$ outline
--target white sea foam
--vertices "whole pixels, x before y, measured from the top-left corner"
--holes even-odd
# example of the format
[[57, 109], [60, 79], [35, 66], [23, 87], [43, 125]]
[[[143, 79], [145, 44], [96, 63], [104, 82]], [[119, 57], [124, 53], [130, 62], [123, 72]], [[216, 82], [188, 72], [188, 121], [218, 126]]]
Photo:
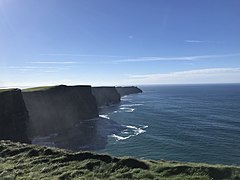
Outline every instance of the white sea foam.
[[106, 119], [110, 119], [111, 118], [107, 115], [99, 115], [99, 117]]
[[123, 107], [129, 107], [138, 106], [142, 106], [144, 104], [124, 104], [120, 106]]
[[136, 109], [132, 108], [121, 107], [120, 110], [123, 110], [125, 112], [132, 112]]
[[131, 102], [133, 100], [127, 96], [124, 96], [121, 98], [121, 102]]
[[114, 134], [110, 136], [114, 138], [118, 141], [121, 140], [125, 140], [133, 136], [134, 135], [130, 135], [126, 137], [119, 136], [115, 134]]
[[139, 127], [138, 127], [131, 125], [126, 125], [125, 127], [129, 129], [127, 130], [131, 130], [134, 135], [135, 136], [146, 132], [147, 131], [143, 129], [146, 129], [148, 126], [147, 125], [143, 126], [144, 125], [139, 125]]
[[137, 129], [137, 127], [129, 125], [128, 125], [125, 127], [132, 129]]
[[137, 135], [141, 134], [145, 132], [146, 132], [146, 131], [140, 128], [136, 128], [138, 129], [134, 130], [134, 134]]
[[[125, 140], [131, 138], [129, 137], [133, 137], [146, 132], [147, 131], [143, 129], [145, 129], [149, 126], [145, 125], [139, 125], [139, 127], [138, 127], [131, 125], [122, 125], [127, 128], [125, 129], [118, 135], [114, 134], [110, 136], [115, 139], [117, 141]], [[129, 136], [126, 136], [127, 135]]]

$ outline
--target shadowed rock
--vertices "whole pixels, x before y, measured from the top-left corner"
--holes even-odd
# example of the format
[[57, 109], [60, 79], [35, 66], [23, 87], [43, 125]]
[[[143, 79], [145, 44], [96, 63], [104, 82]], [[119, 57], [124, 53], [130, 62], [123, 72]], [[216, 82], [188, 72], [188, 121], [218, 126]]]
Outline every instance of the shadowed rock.
[[0, 91], [0, 139], [5, 140], [11, 140], [17, 142], [21, 142], [30, 143], [30, 141], [27, 136], [27, 124], [29, 120], [28, 115], [28, 114], [22, 95], [21, 90], [17, 89], [12, 89], [10, 90]]
[[120, 95], [123, 96], [133, 94], [142, 93], [142, 90], [135, 86], [129, 86], [127, 87], [116, 87], [117, 90]]
[[95, 150], [104, 149], [107, 144], [108, 136], [108, 135], [115, 134], [119, 133], [124, 128], [122, 126], [110, 119], [98, 118], [94, 118], [96, 119], [85, 120], [81, 122], [74, 124], [74, 126], [68, 129], [63, 131], [56, 134], [51, 135], [42, 137], [34, 137], [32, 143], [35, 144], [50, 146], [62, 148], [71, 150], [75, 151], [82, 150]]
[[[31, 88], [22, 91], [17, 89], [13, 90], [0, 90], [0, 138], [3, 139], [22, 142], [30, 142], [28, 138], [32, 139], [32, 143], [69, 149], [76, 151], [79, 150], [95, 150], [105, 148], [108, 135], [119, 133], [123, 127], [110, 119], [98, 118], [99, 114], [98, 107], [120, 103], [120, 96], [115, 87], [97, 87], [91, 88], [91, 86], [69, 86], [61, 85], [59, 86], [51, 86]], [[140, 92], [137, 87], [119, 87], [120, 91], [125, 94]], [[34, 156], [34, 151], [28, 154]]]
[[30, 91], [23, 92], [23, 97], [29, 112], [30, 122], [29, 133], [31, 136], [46, 135], [53, 133], [61, 132], [73, 126], [77, 122], [79, 121], [93, 118], [98, 117], [98, 112], [95, 99], [91, 92], [91, 86], [69, 86], [61, 85], [45, 89]]
[[96, 99], [96, 100], [98, 107], [101, 106], [107, 106], [112, 104], [116, 104], [120, 102], [120, 95], [117, 91], [115, 87], [93, 87], [92, 90], [92, 92], [94, 96]]
[[94, 88], [94, 91], [97, 98], [92, 95], [92, 90], [91, 86], [68, 86], [60, 85], [62, 86], [48, 87], [43, 87], [30, 89], [23, 91], [23, 96], [29, 111], [30, 120], [29, 127], [29, 134], [32, 138], [32, 143], [37, 144], [58, 147], [76, 151], [81, 150], [93, 150], [106, 148], [108, 134], [119, 133], [121, 126], [111, 120], [100, 118], [98, 118], [98, 112], [96, 100], [98, 98], [98, 103], [105, 104], [116, 103], [120, 101], [120, 96], [114, 87], [108, 87]]

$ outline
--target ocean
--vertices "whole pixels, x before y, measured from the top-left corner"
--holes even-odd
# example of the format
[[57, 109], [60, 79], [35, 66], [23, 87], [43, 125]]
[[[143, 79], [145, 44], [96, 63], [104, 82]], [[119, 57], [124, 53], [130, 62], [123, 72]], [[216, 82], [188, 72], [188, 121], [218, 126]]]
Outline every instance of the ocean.
[[139, 86], [143, 90], [143, 94], [135, 94], [123, 97], [120, 104], [101, 109], [101, 117], [112, 120], [120, 124], [123, 128], [121, 132], [109, 135], [106, 147], [98, 152], [106, 153], [117, 156], [132, 156], [144, 159], [164, 160], [190, 162], [199, 162], [217, 164], [240, 165], [240, 84], [221, 84], [217, 85], [169, 85], [147, 86]]

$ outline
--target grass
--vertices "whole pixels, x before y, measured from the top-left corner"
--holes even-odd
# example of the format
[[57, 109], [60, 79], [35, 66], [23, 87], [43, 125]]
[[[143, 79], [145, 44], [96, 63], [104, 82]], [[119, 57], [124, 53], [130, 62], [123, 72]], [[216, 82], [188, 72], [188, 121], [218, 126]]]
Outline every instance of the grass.
[[54, 87], [56, 86], [43, 86], [39, 87], [36, 87], [24, 89], [21, 91], [26, 92], [30, 92], [39, 91], [43, 91]]
[[76, 152], [76, 153], [60, 149], [37, 146], [10, 142], [11, 141], [0, 141], [0, 179], [54, 179], [58, 180], [73, 179], [169, 179], [173, 180], [192, 179], [198, 180], [223, 179], [240, 179], [240, 167], [219, 165], [213, 165], [194, 163], [166, 162], [164, 161], [154, 161], [140, 160], [129, 157], [118, 158], [107, 155], [96, 154], [91, 152]]
[[[56, 86], [43, 86], [39, 87], [35, 87], [31, 88], [22, 89], [23, 92], [30, 92], [39, 91], [43, 91], [54, 87]], [[0, 93], [3, 92], [11, 91], [12, 90], [16, 88], [10, 88], [8, 89], [0, 89]]]
[[0, 93], [10, 91], [14, 89], [15, 88], [11, 88], [7, 89], [0, 89]]

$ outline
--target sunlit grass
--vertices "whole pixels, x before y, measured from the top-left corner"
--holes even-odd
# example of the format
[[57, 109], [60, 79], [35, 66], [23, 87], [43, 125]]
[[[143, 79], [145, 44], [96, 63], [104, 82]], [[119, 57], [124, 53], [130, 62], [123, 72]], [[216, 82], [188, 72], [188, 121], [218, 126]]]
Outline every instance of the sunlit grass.
[[41, 91], [47, 90], [52, 88], [56, 86], [42, 86], [40, 87], [36, 87], [24, 89], [21, 90], [24, 92], [28, 92]]
[[8, 89], [0, 89], [0, 93], [3, 92], [5, 92], [13, 90], [15, 88], [10, 88]]
[[172, 162], [160, 161], [140, 160], [129, 157], [116, 158], [108, 155], [102, 155], [89, 152], [70, 152], [59, 149], [17, 143], [13, 143], [9, 141], [0, 141], [0, 179], [78, 179], [170, 179], [174, 180], [191, 179], [201, 180], [220, 179], [240, 179], [240, 167], [219, 165], [211, 165], [200, 163], [190, 163]]

